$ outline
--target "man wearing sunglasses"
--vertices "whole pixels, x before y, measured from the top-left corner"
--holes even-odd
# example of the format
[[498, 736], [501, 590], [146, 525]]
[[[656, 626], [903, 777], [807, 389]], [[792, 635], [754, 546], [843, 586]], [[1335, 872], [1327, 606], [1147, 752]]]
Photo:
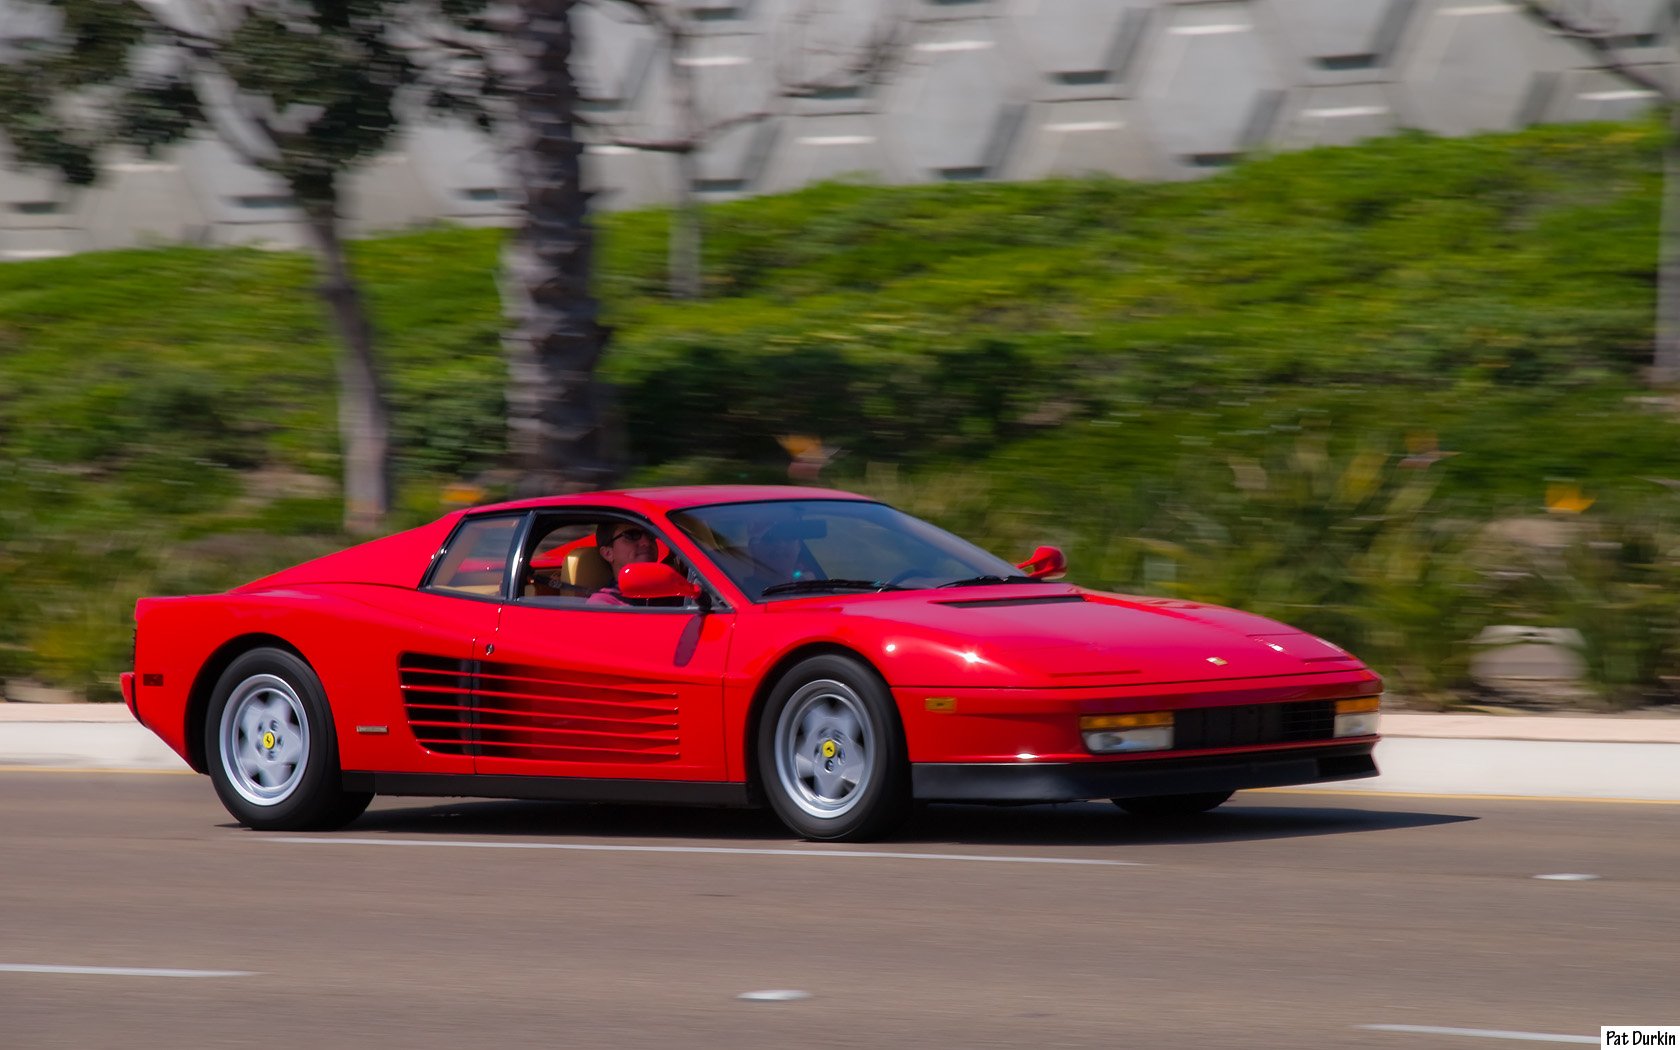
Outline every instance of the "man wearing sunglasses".
[[620, 521], [602, 523], [597, 527], [596, 534], [599, 553], [611, 568], [615, 583], [590, 595], [587, 603], [609, 605], [629, 605], [633, 603], [623, 597], [616, 584], [617, 574], [626, 565], [643, 562], [652, 562], [658, 559], [658, 547], [652, 534], [642, 526]]

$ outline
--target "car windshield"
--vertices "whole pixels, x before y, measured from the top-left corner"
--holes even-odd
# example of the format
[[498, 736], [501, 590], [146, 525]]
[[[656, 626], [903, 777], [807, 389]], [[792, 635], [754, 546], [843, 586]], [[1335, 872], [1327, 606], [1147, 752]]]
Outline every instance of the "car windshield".
[[726, 504], [695, 508], [673, 514], [671, 519], [696, 541], [749, 597], [758, 600], [830, 592], [923, 588], [975, 582], [1027, 581], [1014, 566], [930, 524], [885, 505], [863, 501], [815, 499]]

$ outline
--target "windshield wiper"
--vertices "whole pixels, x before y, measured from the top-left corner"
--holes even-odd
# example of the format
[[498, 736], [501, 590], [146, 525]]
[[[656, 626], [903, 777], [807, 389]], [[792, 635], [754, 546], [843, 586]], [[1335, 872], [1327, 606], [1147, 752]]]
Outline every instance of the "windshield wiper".
[[774, 594], [809, 593], [833, 590], [861, 589], [874, 591], [903, 590], [901, 586], [874, 580], [821, 578], [798, 580], [771, 585], [761, 592], [761, 596], [769, 596]]
[[1008, 576], [992, 575], [981, 575], [938, 585], [941, 588], [964, 587], [1008, 583], [1041, 583], [1046, 581], [1023, 575], [1012, 575]]

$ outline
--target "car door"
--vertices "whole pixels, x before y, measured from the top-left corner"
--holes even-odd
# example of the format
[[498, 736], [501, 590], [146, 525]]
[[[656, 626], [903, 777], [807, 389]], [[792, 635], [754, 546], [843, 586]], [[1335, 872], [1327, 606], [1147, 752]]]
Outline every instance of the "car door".
[[725, 778], [722, 699], [724, 674], [736, 615], [720, 607], [703, 608], [692, 602], [681, 608], [594, 604], [575, 594], [535, 594], [524, 588], [503, 607], [493, 642], [478, 655], [475, 694], [478, 772], [482, 774], [617, 779], [719, 781]]

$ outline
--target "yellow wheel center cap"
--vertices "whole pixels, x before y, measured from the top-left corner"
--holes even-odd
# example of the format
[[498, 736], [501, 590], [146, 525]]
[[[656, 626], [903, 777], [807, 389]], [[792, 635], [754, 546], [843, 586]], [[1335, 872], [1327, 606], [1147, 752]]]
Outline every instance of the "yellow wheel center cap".
[[833, 758], [837, 753], [838, 748], [833, 740], [826, 740], [822, 746], [822, 754], [824, 758]]
[[276, 743], [276, 737], [273, 731], [265, 731], [261, 739], [261, 746], [266, 750], [270, 750], [274, 748]]

